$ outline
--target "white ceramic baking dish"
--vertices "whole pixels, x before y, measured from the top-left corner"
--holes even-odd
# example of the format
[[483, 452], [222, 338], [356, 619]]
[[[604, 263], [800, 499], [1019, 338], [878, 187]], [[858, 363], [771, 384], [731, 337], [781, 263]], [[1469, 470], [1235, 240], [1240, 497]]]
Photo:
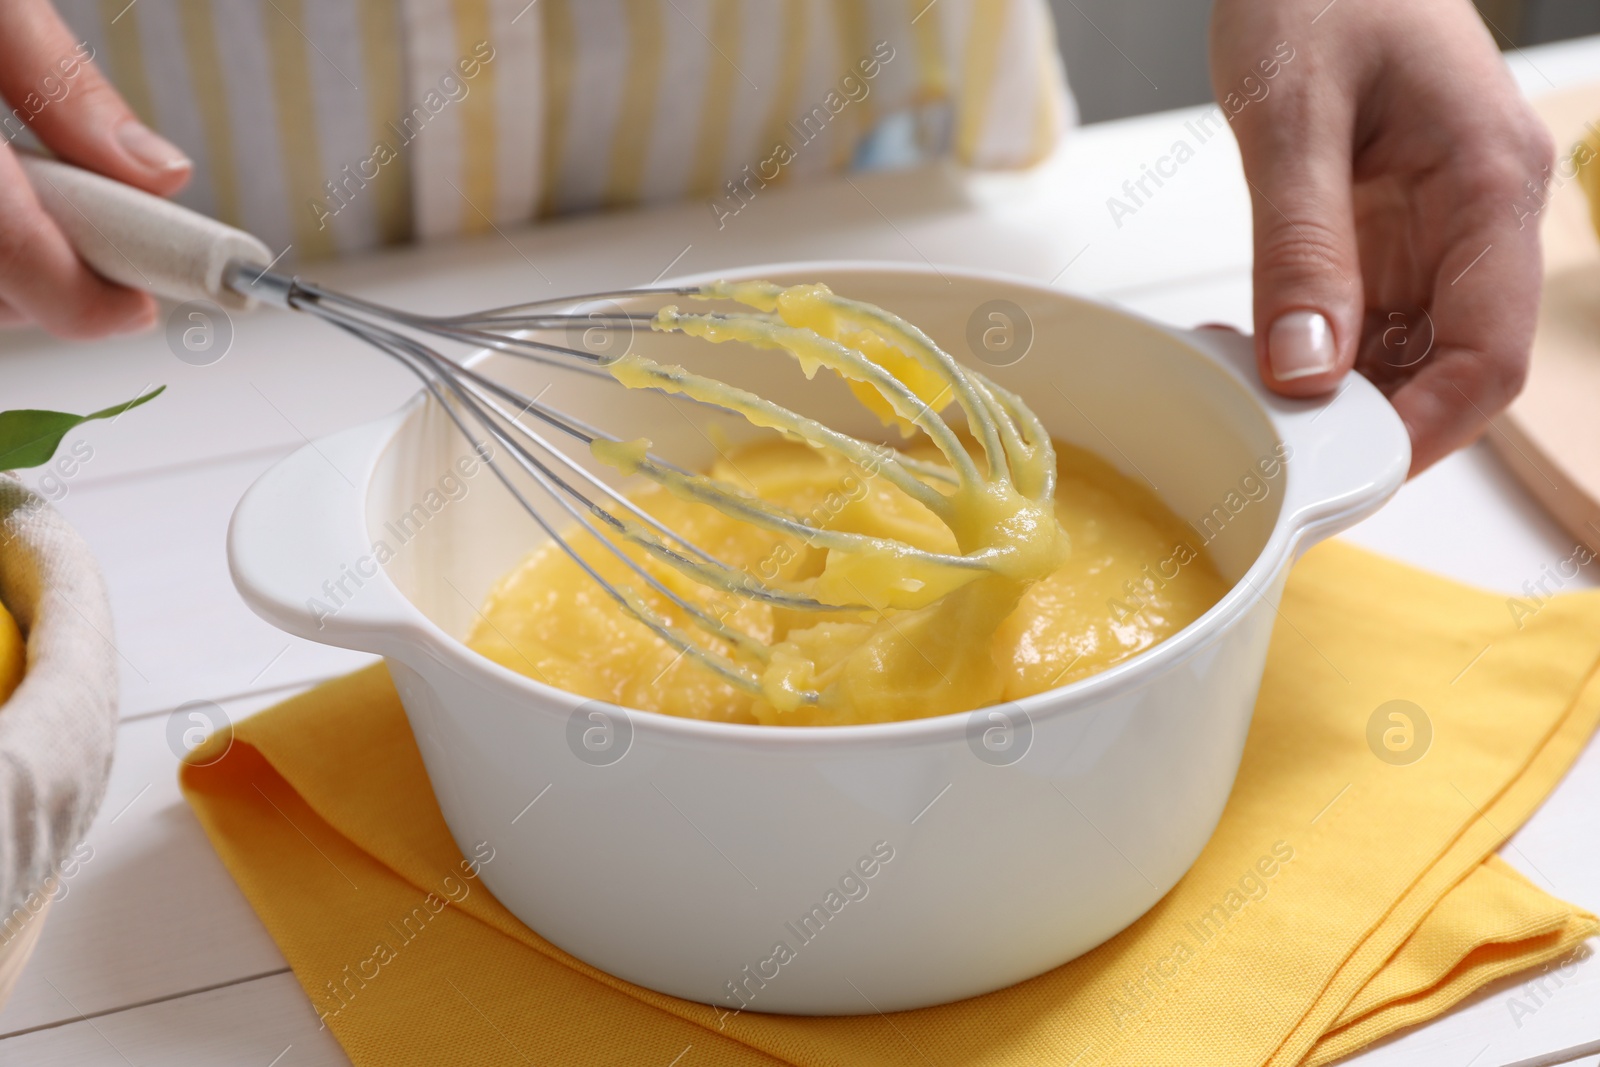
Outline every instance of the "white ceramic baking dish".
[[[841, 1014], [914, 1008], [992, 991], [1055, 967], [1109, 938], [1150, 908], [1190, 868], [1216, 824], [1236, 774], [1286, 574], [1300, 550], [1373, 512], [1403, 481], [1410, 455], [1402, 423], [1374, 387], [1354, 376], [1330, 403], [1286, 401], [1259, 385], [1250, 340], [1220, 331], [1178, 331], [1026, 281], [948, 269], [825, 263], [760, 267], [721, 276], [821, 281], [915, 321], [957, 357], [981, 366], [967, 342], [1015, 306], [1031, 320], [1032, 346], [1016, 363], [983, 368], [1026, 399], [1057, 437], [1089, 448], [1155, 490], [1193, 529], [1233, 587], [1218, 605], [1172, 639], [1103, 673], [998, 709], [884, 725], [788, 729], [695, 721], [597, 704], [507, 670], [459, 644], [488, 588], [539, 540], [536, 529], [424, 395], [387, 418], [318, 440], [277, 464], [246, 493], [233, 519], [228, 549], [235, 583], [253, 609], [291, 634], [386, 656], [446, 822], [466, 853], [485, 840], [496, 852], [481, 878], [510, 910], [553, 944], [627, 981], [727, 1010]], [[550, 402], [694, 466], [713, 457], [705, 412], [594, 379], [485, 354], [494, 371]], [[704, 366], [855, 433], [883, 433], [833, 382], [801, 383], [785, 356], [716, 350]], [[721, 428], [736, 440], [747, 428], [731, 418]]]

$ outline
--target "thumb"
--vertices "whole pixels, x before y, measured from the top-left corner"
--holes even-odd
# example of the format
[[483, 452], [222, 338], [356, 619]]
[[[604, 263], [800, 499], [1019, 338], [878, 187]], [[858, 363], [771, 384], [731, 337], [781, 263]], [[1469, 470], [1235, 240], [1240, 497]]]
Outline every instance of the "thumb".
[[25, 122], [60, 158], [163, 196], [177, 190], [188, 178], [193, 165], [183, 152], [143, 124], [92, 62], [93, 49], [69, 30], [48, 0], [3, 0], [0, 4], [0, 92], [12, 108], [5, 124], [7, 139], [13, 138]]
[[1291, 396], [1314, 396], [1332, 391], [1355, 362], [1363, 316], [1362, 281], [1353, 212], [1349, 130], [1299, 114], [1269, 125], [1261, 119], [1285, 119], [1276, 114], [1255, 116], [1236, 130], [1252, 200], [1254, 316], [1258, 365], [1264, 382], [1274, 391]]

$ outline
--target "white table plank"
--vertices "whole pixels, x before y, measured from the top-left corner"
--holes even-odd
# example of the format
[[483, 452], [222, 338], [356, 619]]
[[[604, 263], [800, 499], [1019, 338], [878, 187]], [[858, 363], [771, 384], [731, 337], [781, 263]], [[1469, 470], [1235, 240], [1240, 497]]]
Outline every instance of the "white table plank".
[[[127, 1067], [128, 1063], [159, 1063], [167, 1067], [211, 1067], [216, 1064], [250, 1064], [274, 1067], [343, 1067], [349, 1062], [329, 1032], [319, 1029], [317, 1020], [291, 975], [284, 974], [148, 1006], [42, 1031], [0, 1043], [0, 1064], [50, 1064], [62, 1067]], [[1383, 1046], [1391, 1058], [1382, 1062], [1411, 1067], [1419, 1063], [1440, 1062], [1462, 1067], [1498, 1062], [1504, 1067], [1551, 1067], [1557, 1063], [1577, 1067], [1600, 1067], [1600, 1055], [1522, 1058], [1507, 1061], [1492, 1061], [1493, 1050], [1465, 1043], [1437, 1043], [1431, 1055], [1401, 1040]], [[1381, 1061], [1363, 1056], [1345, 1063], [1375, 1064]]]
[[1206, 324], [1229, 325], [1243, 332], [1251, 332], [1252, 318], [1250, 274], [1247, 266], [1219, 271], [1212, 275], [1176, 283], [1153, 286], [1136, 286], [1108, 291], [1103, 298], [1118, 306], [1174, 325], [1195, 326]]
[[1533, 96], [1600, 80], [1600, 63], [1596, 60], [1600, 52], [1600, 36], [1593, 35], [1526, 49], [1519, 49], [1506, 54], [1506, 61], [1524, 95]]
[[[168, 715], [156, 715], [121, 725], [113, 773], [102, 809], [85, 840], [93, 851], [52, 906], [34, 955], [0, 1016], [0, 1035], [45, 1026], [283, 969], [288, 966], [213, 849], [177, 787], [177, 758], [167, 741]], [[239, 719], [276, 699], [259, 697], [225, 704], [226, 714]]]
[[232, 511], [242, 493], [284, 450], [244, 459], [127, 474], [81, 487], [72, 486], [57, 506], [90, 543], [109, 584], [122, 675], [121, 712], [126, 716], [173, 708], [189, 700], [216, 699], [333, 676], [370, 661], [370, 656], [290, 637], [254, 615], [238, 597], [226, 565], [225, 535]]
[[129, 1067], [146, 1064], [179, 1067], [348, 1067], [349, 1061], [330, 1032], [320, 1028], [317, 1017], [291, 974], [281, 974], [98, 1017], [88, 1012], [89, 1018], [0, 1042], [0, 1065], [11, 1067]]
[[1593, 966], [1600, 939], [1590, 939], [1585, 963], [1568, 977], [1558, 967], [1528, 978], [1510, 978], [1479, 991], [1442, 1019], [1397, 1035], [1342, 1063], [1364, 1067], [1414, 1067], [1419, 1064], [1483, 1067], [1544, 1067], [1582, 1059], [1589, 1064], [1600, 1051], [1600, 969]]

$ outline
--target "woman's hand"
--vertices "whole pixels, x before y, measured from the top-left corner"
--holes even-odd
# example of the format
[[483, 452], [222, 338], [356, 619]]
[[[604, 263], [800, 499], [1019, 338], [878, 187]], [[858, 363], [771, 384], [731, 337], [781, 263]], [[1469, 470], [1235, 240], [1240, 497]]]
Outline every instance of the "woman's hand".
[[0, 91], [6, 106], [0, 120], [5, 142], [0, 144], [0, 324], [36, 323], [60, 337], [89, 338], [145, 329], [155, 322], [156, 304], [149, 295], [103, 280], [80, 261], [62, 233], [42, 209], [12, 149], [18, 135], [26, 125], [60, 158], [162, 196], [178, 190], [188, 178], [192, 164], [178, 149], [145, 127], [89, 60], [91, 53], [62, 23], [48, 0], [0, 0]]
[[[1254, 236], [1254, 317], [1260, 373], [1274, 391], [1298, 397], [1330, 393], [1353, 366], [1385, 391], [1406, 424], [1413, 445], [1413, 475], [1475, 438], [1522, 387], [1537, 310], [1541, 272], [1536, 211], [1552, 157], [1550, 136], [1522, 99], [1476, 10], [1463, 0], [1216, 0], [1211, 31], [1212, 78], [1219, 101], [1248, 99], [1231, 119], [1252, 193]], [[1293, 55], [1264, 80], [1262, 62], [1278, 58], [1285, 42]]]

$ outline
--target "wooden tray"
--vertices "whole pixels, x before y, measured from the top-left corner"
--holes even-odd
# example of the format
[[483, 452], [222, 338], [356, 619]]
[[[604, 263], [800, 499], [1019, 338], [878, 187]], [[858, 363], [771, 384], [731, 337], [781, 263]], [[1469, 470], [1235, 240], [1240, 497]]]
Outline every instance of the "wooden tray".
[[[1552, 189], [1541, 216], [1545, 284], [1526, 389], [1507, 411], [1497, 418], [1489, 439], [1517, 477], [1577, 540], [1600, 554], [1600, 243], [1590, 222], [1586, 198], [1567, 160], [1560, 157], [1552, 176]], [[1600, 82], [1541, 97], [1533, 105], [1554, 135], [1558, 153], [1566, 157], [1591, 122], [1600, 127]]]

